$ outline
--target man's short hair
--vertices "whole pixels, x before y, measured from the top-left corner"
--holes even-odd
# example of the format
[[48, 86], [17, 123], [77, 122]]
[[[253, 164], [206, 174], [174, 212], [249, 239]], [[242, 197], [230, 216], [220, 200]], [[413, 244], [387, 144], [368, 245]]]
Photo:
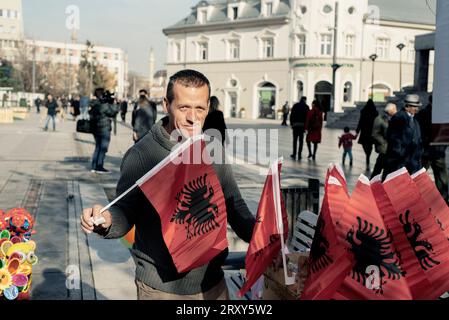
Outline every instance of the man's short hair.
[[350, 128], [349, 127], [345, 127], [344, 130], [345, 133], [349, 133], [350, 132]]
[[385, 107], [384, 111], [388, 113], [390, 111], [394, 108], [396, 108], [397, 110], [397, 108], [396, 104], [392, 103], [387, 103], [386, 107]]
[[94, 96], [98, 98], [100, 98], [104, 95], [105, 91], [105, 89], [103, 88], [96, 88], [94, 92]]
[[166, 98], [170, 105], [174, 99], [174, 85], [177, 83], [185, 87], [192, 88], [199, 88], [205, 85], [209, 86], [208, 87], [209, 93], [209, 98], [211, 94], [211, 88], [210, 83], [206, 76], [199, 72], [198, 71], [186, 69], [178, 72], [172, 76], [171, 76], [167, 87]]
[[144, 92], [145, 94], [149, 94], [148, 93], [146, 89], [142, 89], [138, 91], [140, 92], [138, 93]]

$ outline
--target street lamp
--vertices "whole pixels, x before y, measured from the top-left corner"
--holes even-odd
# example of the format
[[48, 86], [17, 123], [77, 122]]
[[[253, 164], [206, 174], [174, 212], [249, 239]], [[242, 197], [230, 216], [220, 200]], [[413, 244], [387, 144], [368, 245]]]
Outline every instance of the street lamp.
[[398, 91], [402, 92], [402, 51], [405, 47], [406, 46], [402, 43], [401, 43], [397, 45], [397, 47], [400, 51], [400, 65], [399, 72], [400, 72], [399, 76], [400, 90]]
[[369, 58], [371, 59], [373, 63], [372, 66], [372, 80], [371, 93], [371, 97], [374, 101], [374, 68], [375, 62], [378, 57], [378, 55], [376, 54], [372, 54]]

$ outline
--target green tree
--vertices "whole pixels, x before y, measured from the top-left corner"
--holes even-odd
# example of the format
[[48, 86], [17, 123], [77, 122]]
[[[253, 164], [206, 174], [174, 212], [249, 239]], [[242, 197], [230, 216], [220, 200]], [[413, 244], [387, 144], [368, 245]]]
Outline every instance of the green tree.
[[23, 85], [20, 79], [20, 75], [18, 71], [13, 65], [10, 61], [4, 60], [0, 60], [0, 87], [11, 87], [16, 91], [20, 91], [23, 87]]

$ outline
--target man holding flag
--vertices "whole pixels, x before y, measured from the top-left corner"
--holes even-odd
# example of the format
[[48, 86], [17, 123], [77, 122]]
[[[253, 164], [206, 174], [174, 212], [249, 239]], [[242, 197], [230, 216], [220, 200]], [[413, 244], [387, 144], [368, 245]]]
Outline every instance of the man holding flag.
[[[170, 138], [173, 132], [187, 138], [194, 138], [199, 135], [209, 110], [210, 84], [207, 78], [201, 73], [191, 70], [183, 70], [170, 77], [164, 104], [168, 116], [155, 125], [146, 136], [127, 152], [121, 166], [121, 176], [117, 186], [117, 195], [126, 194], [107, 211], [101, 212], [102, 206], [84, 210], [81, 220], [82, 229], [88, 233], [94, 232], [107, 239], [114, 239], [122, 237], [135, 225], [135, 241], [132, 252], [136, 265], [136, 282], [139, 299], [149, 299], [153, 300], [168, 299], [172, 300], [185, 299], [203, 300], [227, 299], [228, 295], [222, 267], [228, 253], [226, 237], [226, 220], [241, 239], [247, 242], [251, 240], [255, 220], [241, 196], [230, 166], [226, 164], [202, 164], [175, 165], [167, 159], [178, 142]], [[102, 217], [105, 222], [96, 227], [93, 223]], [[195, 179], [187, 179], [193, 172], [197, 175]], [[205, 251], [203, 255], [197, 254], [201, 250]], [[189, 243], [190, 247], [185, 246], [183, 251], [183, 245]], [[137, 185], [141, 188], [132, 188]]]

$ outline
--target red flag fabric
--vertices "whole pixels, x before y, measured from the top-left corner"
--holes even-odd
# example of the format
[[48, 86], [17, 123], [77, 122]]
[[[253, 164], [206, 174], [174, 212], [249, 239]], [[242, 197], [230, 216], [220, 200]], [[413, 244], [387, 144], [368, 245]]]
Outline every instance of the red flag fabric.
[[347, 252], [341, 242], [337, 234], [335, 217], [340, 217], [348, 199], [348, 195], [339, 180], [329, 174], [327, 178], [324, 198], [310, 253], [309, 262], [309, 275], [305, 283], [304, 291], [301, 296], [301, 300], [324, 300], [331, 299], [345, 278], [352, 266]]
[[402, 265], [407, 274], [409, 285], [414, 299], [436, 299], [449, 290], [449, 243], [432, 215], [415, 182], [414, 182], [405, 168], [389, 175], [385, 181], [383, 187], [394, 209], [396, 219], [389, 219], [396, 224], [391, 226], [396, 245], [401, 254]]
[[140, 180], [137, 183], [160, 216], [163, 237], [178, 272], [184, 273], [208, 263], [213, 258], [228, 247], [226, 235], [227, 227], [227, 216], [224, 196], [218, 179], [205, 150], [205, 143], [202, 136], [189, 139]]
[[445, 201], [436, 187], [435, 183], [431, 180], [425, 169], [423, 169], [418, 172], [412, 176], [413, 181], [415, 182], [422, 197], [426, 203], [431, 213], [435, 218], [440, 228], [444, 233], [446, 237], [449, 241], [449, 208]]
[[[239, 296], [243, 296], [257, 281], [267, 269], [268, 267], [278, 255], [281, 249], [281, 236], [283, 236], [285, 242], [288, 238], [288, 218], [280, 188], [280, 180], [281, 162], [275, 162], [271, 167], [266, 180], [259, 204], [256, 218], [256, 222], [245, 260], [246, 274], [246, 281], [242, 288], [239, 292]], [[281, 231], [278, 219], [280, 209], [281, 213], [283, 231]]]
[[391, 232], [386, 226], [376, 204], [376, 200], [372, 194], [370, 182], [363, 174], [359, 180], [340, 220], [341, 227], [345, 236], [345, 246], [353, 261], [352, 269], [335, 295], [333, 299], [344, 300], [398, 300], [413, 299], [405, 277], [405, 273], [402, 269], [399, 257], [393, 243], [393, 237]]
[[346, 193], [349, 194], [347, 186], [347, 183], [345, 175], [343, 170], [341, 166], [337, 164], [331, 164], [327, 172], [325, 187], [327, 186], [327, 183], [330, 177], [331, 176], [338, 180]]

